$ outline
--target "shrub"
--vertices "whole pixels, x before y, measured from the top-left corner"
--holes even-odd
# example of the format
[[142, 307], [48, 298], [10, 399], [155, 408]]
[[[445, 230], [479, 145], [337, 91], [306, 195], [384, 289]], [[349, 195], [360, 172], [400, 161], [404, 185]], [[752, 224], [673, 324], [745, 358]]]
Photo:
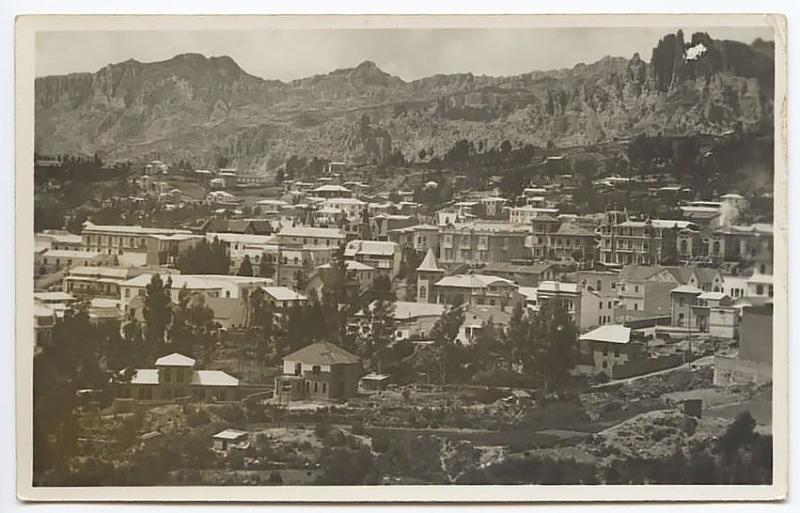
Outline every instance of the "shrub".
[[190, 427], [197, 427], [205, 425], [211, 421], [210, 416], [206, 410], [201, 408], [199, 408], [189, 412], [187, 416], [187, 422]]
[[226, 405], [217, 410], [218, 415], [227, 421], [231, 423], [240, 425], [246, 422], [245, 412], [241, 406], [237, 404], [229, 404], [231, 405]]

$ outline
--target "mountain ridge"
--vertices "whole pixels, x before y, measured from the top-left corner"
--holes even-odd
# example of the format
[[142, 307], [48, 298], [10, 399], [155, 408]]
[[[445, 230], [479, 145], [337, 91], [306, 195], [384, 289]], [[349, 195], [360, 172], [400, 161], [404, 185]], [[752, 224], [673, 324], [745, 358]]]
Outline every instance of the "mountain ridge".
[[[96, 72], [38, 77], [35, 83], [37, 153], [99, 153], [108, 159], [163, 158], [187, 159], [204, 167], [222, 158], [258, 173], [275, 168], [293, 154], [364, 163], [385, 161], [395, 152], [413, 160], [422, 149], [429, 155], [442, 155], [458, 139], [466, 138], [494, 145], [505, 139], [521, 144], [552, 145], [588, 144], [629, 137], [642, 132], [686, 133], [729, 129], [739, 123], [750, 126], [771, 122], [773, 58], [769, 42], [743, 43], [713, 40], [705, 33], [694, 33], [688, 43], [680, 32], [666, 35], [656, 45], [649, 63], [635, 53], [631, 58], [607, 56], [595, 62], [556, 70], [531, 72], [509, 76], [491, 76], [468, 73], [438, 74], [409, 81], [385, 72], [372, 61], [286, 82], [270, 80], [247, 73], [232, 57], [189, 53], [146, 64], [132, 59], [105, 66]], [[700, 57], [686, 59], [690, 48]]]

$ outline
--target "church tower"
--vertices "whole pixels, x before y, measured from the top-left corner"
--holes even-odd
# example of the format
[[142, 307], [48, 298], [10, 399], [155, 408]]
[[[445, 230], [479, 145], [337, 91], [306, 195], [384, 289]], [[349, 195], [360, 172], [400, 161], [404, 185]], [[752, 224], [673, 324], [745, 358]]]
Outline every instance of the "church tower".
[[424, 303], [435, 302], [437, 298], [435, 293], [433, 293], [431, 289], [436, 282], [444, 276], [445, 271], [439, 267], [435, 256], [433, 250], [429, 248], [424, 259], [416, 271], [417, 275], [417, 295], [416, 302]]

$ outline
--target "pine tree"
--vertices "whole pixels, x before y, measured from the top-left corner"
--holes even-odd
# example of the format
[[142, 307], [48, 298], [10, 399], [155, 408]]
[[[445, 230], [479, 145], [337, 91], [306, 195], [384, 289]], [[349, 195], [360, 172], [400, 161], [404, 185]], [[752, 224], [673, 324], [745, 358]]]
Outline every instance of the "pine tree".
[[171, 321], [172, 316], [170, 292], [172, 282], [170, 277], [165, 284], [160, 275], [156, 274], [152, 276], [150, 283], [146, 286], [143, 313], [145, 321], [145, 340], [151, 347], [151, 349], [163, 343], [165, 332]]

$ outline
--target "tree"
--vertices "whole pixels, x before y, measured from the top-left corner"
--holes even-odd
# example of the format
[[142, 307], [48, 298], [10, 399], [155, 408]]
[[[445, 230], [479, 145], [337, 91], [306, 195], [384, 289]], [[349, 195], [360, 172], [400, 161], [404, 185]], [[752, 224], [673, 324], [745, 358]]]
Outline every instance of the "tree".
[[392, 292], [392, 284], [390, 278], [385, 274], [380, 274], [374, 279], [371, 294], [374, 299], [389, 301], [394, 299]]
[[462, 307], [458, 306], [450, 306], [445, 310], [440, 318], [436, 322], [430, 332], [431, 337], [439, 350], [439, 376], [441, 383], [445, 383], [449, 375], [447, 371], [453, 367], [453, 365], [457, 360], [454, 358], [456, 350], [455, 338], [464, 322], [464, 312]]
[[545, 389], [549, 391], [556, 385], [560, 384], [569, 376], [568, 371], [574, 367], [577, 360], [577, 330], [565, 306], [559, 301], [551, 301], [539, 312], [539, 321], [543, 334], [536, 357], [536, 364], [545, 384]]
[[226, 244], [217, 237], [210, 241], [204, 239], [200, 240], [197, 244], [186, 249], [177, 257], [176, 266], [183, 274], [228, 274], [230, 271], [230, 258], [227, 251]]
[[79, 426], [76, 414], [77, 402], [76, 394], [79, 389], [105, 387], [109, 381], [100, 368], [101, 348], [97, 332], [89, 319], [86, 303], [65, 311], [63, 318], [57, 320], [52, 329], [51, 337], [40, 346], [40, 351], [34, 357], [33, 380], [33, 469], [37, 472], [53, 469], [63, 472], [67, 471], [68, 460], [75, 454]]
[[372, 328], [367, 347], [366, 355], [372, 362], [379, 372], [381, 372], [387, 350], [394, 340], [396, 324], [394, 318], [394, 304], [384, 299], [378, 299], [371, 304], [369, 308], [366, 309], [370, 318]]
[[249, 256], [245, 255], [240, 266], [237, 274], [240, 276], [253, 276], [253, 268]]
[[723, 435], [719, 438], [717, 446], [723, 453], [730, 454], [743, 447], [749, 447], [757, 436], [754, 430], [756, 422], [749, 411], [744, 411], [738, 415], [732, 424], [728, 427]]
[[174, 349], [178, 352], [192, 355], [196, 354], [195, 347], [205, 352], [210, 347], [213, 340], [213, 336], [216, 331], [216, 326], [213, 320], [214, 314], [212, 309], [205, 304], [205, 295], [196, 293], [192, 293], [184, 286], [179, 293], [178, 303], [172, 310], [172, 317], [168, 332], [169, 342], [174, 345]]
[[165, 332], [171, 321], [172, 317], [170, 292], [172, 284], [171, 276], [165, 284], [159, 274], [154, 274], [151, 279], [150, 283], [146, 286], [143, 313], [145, 321], [145, 340], [152, 348], [163, 343]]
[[266, 300], [266, 293], [262, 288], [257, 288], [250, 293], [248, 300], [248, 324], [249, 328], [253, 334], [253, 338], [257, 343], [256, 348], [256, 352], [261, 355], [262, 359], [266, 359], [266, 355], [271, 351], [276, 355], [280, 355], [283, 348], [277, 346], [275, 335], [276, 328], [274, 311], [270, 302]]

